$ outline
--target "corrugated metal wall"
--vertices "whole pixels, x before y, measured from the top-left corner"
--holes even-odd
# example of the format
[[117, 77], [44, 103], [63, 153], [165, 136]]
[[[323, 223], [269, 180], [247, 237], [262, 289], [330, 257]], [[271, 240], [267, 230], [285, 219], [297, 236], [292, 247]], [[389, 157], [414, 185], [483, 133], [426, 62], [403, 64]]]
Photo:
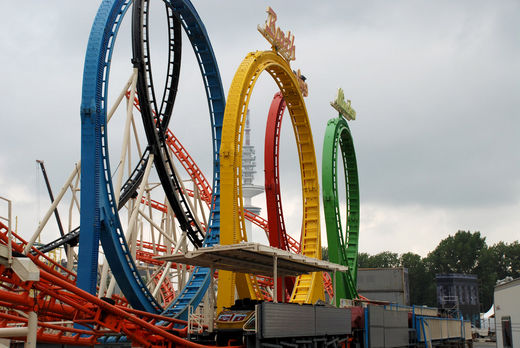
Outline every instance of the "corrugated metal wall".
[[322, 336], [329, 335], [345, 335], [351, 333], [351, 313], [350, 309], [318, 306], [265, 302], [257, 306], [257, 312], [258, 329], [257, 334], [260, 339], [273, 338], [300, 337]]
[[408, 281], [408, 272], [406, 268], [373, 268], [358, 269], [357, 284], [358, 292], [369, 299], [374, 300], [385, 301], [402, 305], [410, 305]]
[[403, 347], [408, 346], [409, 340], [408, 317], [408, 312], [388, 310], [381, 306], [374, 306], [370, 305], [368, 307], [369, 347], [372, 348], [384, 348]]

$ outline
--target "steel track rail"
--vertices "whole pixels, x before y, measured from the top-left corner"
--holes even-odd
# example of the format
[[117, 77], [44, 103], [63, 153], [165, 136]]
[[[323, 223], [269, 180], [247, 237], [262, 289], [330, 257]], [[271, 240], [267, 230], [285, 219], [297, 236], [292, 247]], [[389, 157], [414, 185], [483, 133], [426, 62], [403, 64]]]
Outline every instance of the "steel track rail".
[[[187, 322], [115, 305], [81, 290], [75, 286], [76, 276], [32, 247], [35, 252], [27, 255], [35, 264], [40, 272], [40, 281], [24, 282], [15, 275], [11, 269], [0, 265], [0, 279], [3, 283], [12, 285], [12, 291], [0, 290], [0, 305], [27, 312], [37, 308], [39, 316], [38, 342], [44, 342], [62, 344], [93, 345], [98, 337], [104, 334], [123, 334], [137, 344], [144, 347], [161, 346], [168, 346], [174, 342], [180, 346], [203, 348], [208, 347], [193, 343], [182, 338], [186, 336], [187, 330]], [[28, 243], [19, 236], [13, 232], [13, 239], [8, 238], [7, 227], [0, 222], [0, 244], [12, 243], [13, 251], [21, 255]], [[56, 322], [63, 320], [69, 320], [90, 330], [75, 329], [58, 325], [50, 325], [44, 321]], [[18, 323], [23, 323], [25, 318], [12, 316], [8, 319]], [[48, 328], [52, 332], [43, 332]]]
[[[101, 206], [106, 209], [109, 204], [108, 193], [101, 199], [101, 193], [105, 176], [102, 169], [104, 165], [102, 158], [102, 139], [106, 125], [106, 104], [107, 84], [113, 46], [122, 19], [130, 4], [129, 0], [105, 0], [101, 4], [92, 27], [88, 44], [84, 68], [82, 98], [81, 108], [82, 132], [81, 156], [83, 164], [81, 170], [81, 207], [80, 224], [84, 232], [80, 236], [80, 244], [78, 260], [78, 271], [83, 275], [78, 282], [79, 287], [91, 293], [95, 293], [97, 276], [98, 248], [101, 230]], [[116, 217], [116, 224], [120, 223]]]
[[[280, 184], [279, 152], [281, 128], [283, 116], [286, 106], [283, 95], [278, 91], [273, 98], [268, 115], [266, 127], [264, 149], [264, 163], [266, 202], [269, 227], [269, 245], [285, 250], [290, 250], [284, 219], [282, 204]], [[286, 293], [290, 296], [293, 290], [295, 282], [293, 277], [279, 278], [280, 282], [284, 281], [284, 286], [278, 289], [277, 299], [282, 299], [285, 303]]]
[[136, 0], [133, 9], [132, 32], [133, 62], [138, 71], [137, 90], [141, 107], [141, 114], [145, 130], [146, 136], [154, 154], [154, 163], [167, 198], [179, 222], [181, 229], [186, 232], [189, 239], [196, 247], [201, 247], [204, 236], [202, 228], [195, 218], [185, 197], [182, 193], [182, 188], [179, 180], [175, 174], [172, 161], [164, 138], [161, 123], [162, 119], [157, 111], [151, 71], [149, 36], [149, 0]]
[[[273, 77], [283, 95], [289, 110], [297, 144], [302, 182], [303, 221], [301, 246], [303, 255], [321, 259], [320, 221], [319, 216], [319, 188], [315, 153], [311, 130], [304, 101], [295, 76], [287, 62], [273, 51], [248, 53], [235, 73], [228, 95], [222, 132], [221, 161], [221, 220], [226, 229], [221, 230], [221, 244], [233, 244], [245, 239], [245, 231], [241, 179], [242, 143], [245, 121], [245, 115], [254, 86], [261, 73], [265, 70]], [[239, 275], [230, 272], [219, 271], [219, 293], [217, 305], [219, 309], [231, 306], [234, 301], [235, 286], [240, 297], [254, 297]], [[299, 275], [291, 298], [291, 302], [304, 303], [314, 303], [319, 299], [324, 300], [322, 274]]]
[[[120, 23], [130, 4], [130, 0], [104, 0], [101, 5], [95, 20], [89, 41], [85, 66], [82, 102], [82, 161], [85, 165], [82, 170], [82, 201], [81, 226], [86, 226], [87, 232], [80, 235], [80, 251], [79, 262], [82, 276], [79, 287], [95, 293], [96, 270], [98, 247], [97, 239], [100, 240], [109, 258], [109, 263], [120, 287], [131, 305], [135, 308], [151, 312], [163, 311], [145, 286], [130, 255], [117, 213], [111, 179], [107, 145], [106, 116], [107, 85], [110, 69], [110, 59]], [[218, 242], [219, 234], [219, 197], [218, 152], [220, 144], [220, 135], [224, 105], [224, 96], [217, 64], [207, 34], [190, 1], [166, 1], [186, 31], [194, 49], [202, 72], [208, 100], [212, 125], [214, 160], [214, 176], [212, 212], [209, 227], [210, 232], [203, 243], [210, 245]], [[200, 270], [192, 275], [196, 286], [190, 283], [189, 291], [181, 292], [182, 303], [176, 308], [183, 308], [190, 304], [198, 304], [209, 283], [209, 275], [207, 270]], [[172, 105], [163, 103], [165, 110]]]
[[280, 134], [283, 116], [286, 106], [282, 94], [278, 91], [274, 97], [271, 104], [268, 116], [265, 135], [264, 152], [265, 186], [269, 231], [269, 237], [270, 245], [285, 250], [289, 250], [289, 246], [287, 240], [287, 235], [284, 220], [281, 197], [280, 182], [279, 157]]
[[139, 26], [140, 30], [142, 47], [144, 50], [143, 54], [138, 58], [144, 65], [145, 69], [145, 73], [139, 77], [147, 81], [147, 89], [149, 97], [149, 101], [160, 130], [160, 134], [164, 134], [168, 126], [171, 117], [178, 88], [182, 51], [182, 44], [181, 25], [174, 15], [171, 7], [165, 3], [165, 8], [168, 25], [168, 55], [167, 74], [163, 91], [163, 95], [160, 109], [157, 108], [157, 102], [153, 80], [150, 47], [149, 29], [150, 25], [149, 8], [150, 1], [145, 0], [142, 15], [143, 20], [138, 23], [134, 20], [132, 24], [134, 29]]
[[84, 71], [81, 109], [82, 127], [82, 152], [81, 193], [80, 242], [78, 265], [78, 274], [82, 274], [78, 281], [78, 287], [91, 293], [95, 293], [97, 277], [98, 247], [100, 240], [112, 271], [121, 289], [128, 301], [134, 308], [154, 313], [160, 312], [161, 308], [147, 288], [140, 276], [125, 239], [118, 213], [118, 204], [115, 200], [111, 177], [107, 136], [107, 105], [108, 83], [110, 72], [111, 58], [118, 31], [122, 20], [130, 4], [130, 0], [104, 0], [101, 4], [93, 24], [87, 48]]
[[[130, 198], [134, 197], [136, 191], [142, 180], [149, 155], [149, 148], [147, 148], [143, 154], [139, 162], [121, 189], [121, 193], [118, 205], [118, 209], [122, 208]], [[77, 245], [79, 241], [80, 227], [78, 227], [57, 239], [37, 249], [43, 253], [47, 253], [60, 247], [66, 244], [73, 247]]]
[[[300, 253], [300, 243], [292, 238], [286, 231], [283, 214], [280, 184], [279, 157], [279, 148], [282, 120], [286, 105], [281, 93], [277, 92], [273, 98], [270, 108], [266, 128], [264, 151], [265, 187], [269, 229], [268, 237], [271, 245], [284, 250], [290, 250], [296, 253]], [[330, 299], [334, 296], [334, 291], [329, 273], [323, 272], [323, 280], [324, 288]], [[285, 280], [285, 288], [289, 293], [289, 297], [294, 287], [294, 278], [288, 276]], [[281, 288], [277, 298], [282, 298]], [[248, 218], [247, 213], [244, 217]]]
[[[146, 68], [143, 55], [143, 39], [142, 26], [138, 25], [139, 21], [143, 22], [144, 9], [148, 0], [140, 0], [135, 3], [134, 11], [133, 42], [134, 55], [140, 73], [138, 83], [139, 96], [143, 105], [143, 120], [147, 126], [147, 136], [155, 146], [155, 150], [161, 154], [162, 163], [156, 162], [156, 167], [167, 196], [170, 203], [180, 221], [181, 228], [187, 231], [188, 236], [196, 246], [210, 246], [218, 243], [220, 232], [220, 196], [219, 154], [222, 122], [225, 104], [223, 89], [219, 71], [208, 35], [200, 18], [189, 0], [165, 0], [166, 4], [171, 10], [181, 24], [189, 39], [196, 56], [202, 76], [207, 97], [210, 116], [212, 134], [213, 162], [214, 166], [210, 216], [206, 235], [202, 235], [202, 229], [196, 224], [187, 204], [180, 191], [175, 189], [176, 178], [172, 177], [173, 170], [167, 146], [167, 137], [163, 135], [166, 128], [158, 129], [161, 110], [154, 121], [148, 86], [143, 85], [143, 67]], [[187, 318], [189, 306], [198, 306], [210, 282], [211, 275], [208, 269], [196, 268], [188, 281], [186, 286], [175, 300], [162, 314], [182, 318]], [[176, 198], [179, 202], [178, 206], [174, 203]]]
[[[341, 116], [328, 121], [324, 140], [322, 162], [322, 183], [323, 201], [327, 233], [329, 261], [350, 267], [348, 273], [338, 273], [336, 283], [336, 306], [342, 298], [352, 299], [357, 297], [356, 281], [357, 277], [357, 265], [359, 230], [360, 203], [359, 198], [359, 186], [357, 164], [352, 136], [346, 120]], [[338, 146], [341, 152], [345, 179], [346, 197], [346, 223], [345, 234], [343, 230], [341, 220], [337, 178]]]
[[176, 216], [182, 230], [186, 232], [189, 239], [197, 248], [202, 246], [204, 235], [203, 229], [194, 216], [185, 197], [182, 192], [182, 188], [179, 180], [175, 174], [172, 161], [163, 135], [160, 118], [154, 110], [155, 102], [153, 91], [153, 83], [149, 74], [151, 70], [149, 52], [149, 46], [146, 37], [148, 30], [144, 30], [148, 24], [148, 15], [149, 0], [139, 0], [134, 3], [133, 11], [132, 32], [134, 65], [138, 70], [137, 90], [141, 106], [141, 114], [148, 142], [154, 154], [154, 163], [165, 194]]
[[135, 198], [137, 190], [142, 181], [147, 163], [149, 158], [150, 150], [148, 146], [130, 176], [122, 187], [118, 205], [118, 209], [120, 209], [127, 203], [130, 198]]
[[[73, 247], [77, 245], [79, 240], [79, 234], [80, 230], [79, 227], [75, 228], [75, 229], [61, 237], [60, 237], [53, 241], [40, 247], [38, 247], [38, 251], [43, 253], [47, 253], [60, 247], [66, 244]], [[36, 253], [32, 249], [31, 253]]]

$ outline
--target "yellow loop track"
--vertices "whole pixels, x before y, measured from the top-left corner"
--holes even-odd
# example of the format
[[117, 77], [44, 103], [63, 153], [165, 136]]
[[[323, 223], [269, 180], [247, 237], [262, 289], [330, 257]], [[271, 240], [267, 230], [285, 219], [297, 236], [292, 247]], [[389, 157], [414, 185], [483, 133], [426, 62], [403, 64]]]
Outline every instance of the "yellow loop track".
[[[264, 70], [270, 74], [278, 86], [286, 102], [295, 135], [299, 158], [302, 188], [302, 230], [301, 249], [303, 255], [321, 260], [321, 250], [319, 192], [318, 173], [314, 145], [306, 107], [295, 76], [289, 64], [274, 51], [261, 51], [248, 54], [237, 69], [228, 94], [222, 129], [222, 138], [220, 152], [221, 197], [221, 222], [220, 243], [224, 245], [234, 244], [246, 240], [245, 223], [242, 192], [242, 154], [245, 120], [251, 95], [257, 79]], [[219, 271], [218, 296], [218, 310], [231, 306], [234, 302], [236, 289], [240, 298], [249, 297], [256, 300], [259, 294], [252, 276], [225, 271]], [[319, 299], [324, 300], [322, 277], [320, 273], [298, 276], [291, 298], [291, 302], [302, 303], [314, 303]]]

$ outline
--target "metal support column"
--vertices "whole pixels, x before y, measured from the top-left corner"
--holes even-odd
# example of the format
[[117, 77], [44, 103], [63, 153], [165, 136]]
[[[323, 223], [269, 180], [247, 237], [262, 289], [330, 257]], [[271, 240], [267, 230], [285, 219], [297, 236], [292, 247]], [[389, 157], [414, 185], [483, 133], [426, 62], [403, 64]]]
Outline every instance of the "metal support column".
[[333, 300], [332, 304], [336, 306], [337, 291], [336, 290], [336, 272], [334, 269], [333, 274], [333, 291], [334, 291], [333, 296]]
[[212, 313], [210, 317], [208, 328], [208, 330], [210, 333], [214, 331], [214, 310], [216, 301], [215, 300], [214, 278], [214, 269], [212, 266], [210, 269], [210, 277], [209, 294], [211, 313]]
[[37, 340], [37, 329], [38, 331], [37, 324], [38, 320], [37, 313], [33, 311], [32, 311], [28, 313], [28, 327], [27, 340], [25, 344], [25, 348], [36, 348]]
[[278, 267], [277, 263], [278, 259], [277, 255], [274, 255], [273, 258], [273, 277], [274, 285], [273, 298], [273, 302], [276, 303], [278, 302]]
[[0, 217], [2, 219], [7, 220], [8, 234], [8, 243], [7, 247], [8, 251], [8, 264], [11, 265], [12, 263], [12, 243], [11, 245], [12, 237], [12, 204], [11, 200], [8, 199], [3, 197], [0, 197], [0, 199], [6, 201], [8, 205], [8, 215], [7, 219], [3, 217]]

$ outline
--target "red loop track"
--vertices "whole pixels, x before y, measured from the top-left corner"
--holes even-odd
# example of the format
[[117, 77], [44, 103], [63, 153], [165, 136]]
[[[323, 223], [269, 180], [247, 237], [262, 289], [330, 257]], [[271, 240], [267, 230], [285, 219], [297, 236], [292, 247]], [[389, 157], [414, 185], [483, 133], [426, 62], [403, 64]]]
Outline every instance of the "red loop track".
[[289, 250], [289, 246], [287, 242], [287, 235], [284, 220], [281, 197], [279, 167], [279, 151], [281, 127], [283, 116], [286, 106], [283, 96], [280, 92], [276, 92], [270, 107], [266, 128], [264, 158], [265, 180], [266, 203], [267, 207], [270, 245], [285, 250]]
[[[280, 139], [283, 116], [286, 106], [283, 96], [281, 92], [277, 92], [274, 96], [270, 107], [266, 126], [264, 154], [265, 184], [266, 202], [268, 217], [268, 236], [270, 245], [285, 250], [289, 250], [299, 254], [301, 245], [288, 234], [287, 235], [283, 214], [280, 183], [279, 154]], [[324, 288], [330, 298], [333, 298], [333, 285], [330, 275], [324, 271], [323, 276]], [[287, 294], [290, 298], [290, 293], [294, 285], [294, 280], [289, 278], [285, 280]], [[282, 298], [281, 288], [277, 298]]]

